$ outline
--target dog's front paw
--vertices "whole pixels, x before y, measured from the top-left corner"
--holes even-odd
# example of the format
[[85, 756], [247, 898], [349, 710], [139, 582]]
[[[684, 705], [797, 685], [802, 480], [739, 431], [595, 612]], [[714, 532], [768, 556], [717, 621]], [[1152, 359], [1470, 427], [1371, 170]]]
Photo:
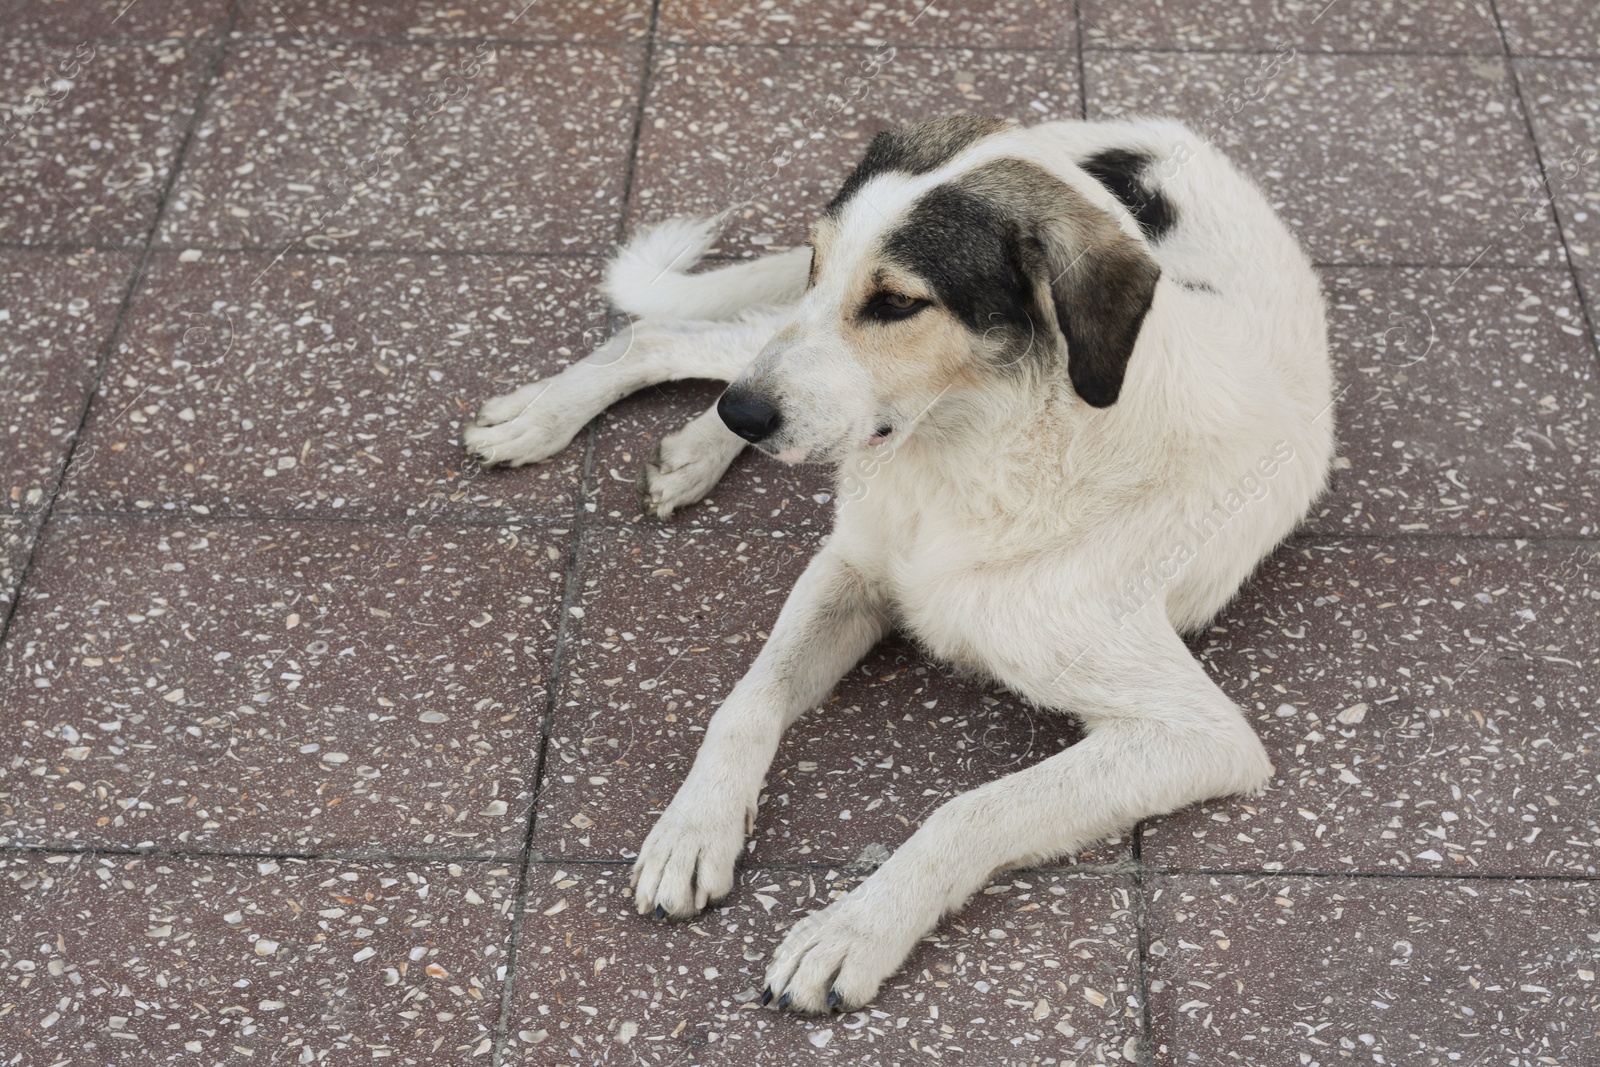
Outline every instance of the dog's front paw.
[[862, 893], [862, 887], [798, 922], [775, 953], [767, 971], [763, 1004], [776, 1000], [778, 1007], [811, 1013], [857, 1010], [873, 998], [883, 982], [898, 969], [933, 920], [923, 921], [924, 909], [915, 906], [904, 912]]
[[734, 868], [751, 816], [738, 806], [721, 803], [680, 802], [675, 799], [646, 838], [633, 867], [634, 901], [639, 914], [652, 914], [657, 918], [687, 919], [732, 891]]
[[641, 512], [667, 519], [676, 509], [702, 500], [717, 483], [742, 445], [742, 440], [731, 449], [723, 442], [707, 438], [693, 423], [689, 428], [661, 441], [640, 471], [635, 485]]
[[468, 452], [485, 465], [519, 466], [544, 460], [565, 448], [587, 420], [587, 413], [570, 411], [560, 403], [553, 380], [543, 380], [486, 402], [476, 419], [463, 430], [462, 443]]

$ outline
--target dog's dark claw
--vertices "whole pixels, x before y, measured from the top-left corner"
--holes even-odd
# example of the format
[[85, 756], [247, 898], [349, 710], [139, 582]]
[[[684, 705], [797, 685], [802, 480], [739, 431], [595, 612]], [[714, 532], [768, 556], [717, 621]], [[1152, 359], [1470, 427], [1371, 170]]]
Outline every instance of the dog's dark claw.
[[770, 987], [766, 987], [763, 991], [760, 998], [760, 1004], [764, 1006], [768, 1005], [771, 1001], [773, 997]]
[[662, 920], [666, 917], [666, 913], [664, 907], [658, 904], [654, 910], [653, 917], [658, 920]]
[[826, 1001], [828, 1009], [832, 1010], [841, 1002], [842, 998], [840, 994], [835, 990], [830, 990]]
[[777, 1006], [780, 1009], [784, 1009], [788, 1007], [791, 997], [789, 993], [785, 993], [778, 1001]]

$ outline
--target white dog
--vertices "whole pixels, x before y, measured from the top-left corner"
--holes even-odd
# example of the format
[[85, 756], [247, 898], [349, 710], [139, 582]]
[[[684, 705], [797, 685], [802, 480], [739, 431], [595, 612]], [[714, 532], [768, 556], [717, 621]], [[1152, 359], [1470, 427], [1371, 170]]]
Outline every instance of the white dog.
[[1257, 189], [1185, 127], [1167, 121], [1018, 125], [959, 116], [881, 133], [813, 228], [807, 247], [703, 274], [683, 274], [711, 241], [706, 224], [672, 222], [632, 241], [609, 271], [606, 294], [640, 321], [561, 375], [488, 402], [464, 442], [482, 461], [517, 465], [550, 457], [612, 401], [662, 379], [713, 378], [733, 382], [716, 407], [662, 442], [640, 476], [643, 507], [662, 516], [705, 495], [747, 441], [783, 461], [838, 465], [835, 530], [796, 584], [763, 650], [714, 715], [689, 775], [642, 845], [633, 872], [638, 911], [687, 918], [727, 893], [781, 734], [895, 625], [940, 659], [985, 675], [1039, 706], [1079, 716], [1088, 736], [1062, 753], [947, 802], [858, 888], [795, 925], [770, 962], [764, 999], [810, 1013], [865, 1004], [925, 934], [1002, 869], [1056, 858], [1194, 801], [1263, 787], [1274, 769], [1244, 714], [1203, 672], [1178, 636], [1210, 621], [1320, 494], [1333, 450], [1331, 378], [1321, 293], [1310, 264]]

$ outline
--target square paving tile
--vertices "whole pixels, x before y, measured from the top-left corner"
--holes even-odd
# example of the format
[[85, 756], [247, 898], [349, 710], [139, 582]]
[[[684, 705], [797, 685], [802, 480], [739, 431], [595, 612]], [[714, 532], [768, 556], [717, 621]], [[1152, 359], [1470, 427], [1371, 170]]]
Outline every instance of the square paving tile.
[[1549, 211], [1538, 164], [1504, 58], [1280, 54], [1220, 55], [1101, 52], [1084, 56], [1090, 120], [1158, 113], [1184, 119], [1251, 176], [1318, 263], [1560, 264], [1559, 237]]
[[1513, 56], [1535, 56], [1539, 55], [1600, 57], [1600, 11], [1591, 5], [1560, 0], [1497, 0], [1497, 8], [1504, 26], [1506, 39]]
[[23, 853], [0, 859], [0, 913], [6, 920], [0, 939], [0, 1044], [20, 1063], [355, 1063], [436, 1064], [481, 1054], [498, 1021], [516, 872], [483, 864], [311, 862], [285, 859], [142, 857]]
[[52, 522], [10, 628], [0, 669], [0, 719], [11, 747], [0, 773], [0, 843], [421, 855], [516, 855], [523, 840], [563, 575], [566, 537], [530, 530], [236, 522], [204, 526], [178, 520], [67, 518]]
[[504, 472], [470, 465], [460, 446], [460, 429], [486, 399], [558, 370], [605, 335], [605, 315], [595, 289], [598, 265], [585, 259], [414, 255], [356, 255], [207, 253], [196, 258], [155, 253], [85, 427], [82, 460], [75, 458], [61, 506], [70, 510], [189, 510], [212, 514], [313, 514], [324, 517], [404, 517], [415, 521], [449, 516], [570, 518], [576, 511], [584, 450], [575, 446], [539, 465]]
[[1595, 875], [1600, 866], [1600, 701], [1600, 555], [1592, 543], [1443, 540], [1298, 542], [1280, 549], [1197, 646], [1206, 669], [1249, 714], [1278, 772], [1265, 796], [1220, 799], [1145, 825], [1141, 857], [1148, 863], [1188, 868], [1385, 872]]
[[328, 38], [402, 38], [416, 40], [473, 38], [499, 40], [607, 41], [641, 38], [648, 30], [652, 4], [647, 0], [566, 0], [556, 3], [539, 0], [498, 0], [468, 4], [437, 0], [398, 4], [372, 0], [344, 4], [334, 0], [243, 0], [238, 28], [243, 33], [269, 33], [285, 37]]
[[0, 98], [8, 103], [0, 127], [0, 241], [16, 243], [68, 242], [120, 246], [141, 242], [149, 228], [216, 47], [214, 42], [105, 43], [51, 44], [0, 34]]
[[594, 250], [614, 241], [641, 72], [643, 48], [379, 43], [313, 44], [287, 39], [234, 42], [222, 66], [160, 233], [160, 241], [179, 247], [283, 247], [304, 242], [309, 247], [541, 251]]
[[757, 0], [667, 0], [662, 4], [658, 33], [668, 40], [693, 44], [716, 43], [910, 45], [932, 47], [1069, 50], [1075, 48], [1073, 9], [1044, 0], [957, 0], [951, 3], [852, 3], [842, 0], [812, 2]]
[[[1580, 266], [1589, 270], [1600, 269], [1600, 62], [1538, 60], [1517, 62], [1519, 76], [1532, 114], [1550, 191], [1572, 255]], [[1600, 34], [1600, 15], [1596, 31]]]
[[0, 352], [0, 396], [6, 399], [0, 422], [0, 479], [7, 512], [13, 515], [40, 513], [48, 504], [72, 439], [76, 435], [101, 353], [115, 325], [134, 261], [120, 252], [15, 250], [0, 252], [0, 326], [7, 340]]
[[1076, 57], [1064, 52], [1010, 52], [947, 50], [665, 46], [657, 50], [638, 151], [633, 219], [654, 220], [679, 215], [715, 215], [726, 211], [720, 250], [745, 253], [801, 243], [810, 222], [832, 197], [876, 133], [893, 126], [959, 111], [1042, 121], [1079, 116]]
[[1593, 882], [1326, 878], [1157, 876], [1147, 881], [1153, 1060], [1158, 1065], [1226, 1062], [1248, 1067], [1288, 1064], [1584, 1064], [1600, 1046], [1596, 1012], [1594, 932], [1600, 922], [1600, 890]]
[[198, 38], [220, 34], [228, 22], [230, 3], [224, 0], [72, 0], [11, 0], [0, 8], [0, 37], [48, 37], [77, 40], [103, 37], [128, 38]]
[[1488, 0], [1415, 0], [1401, 5], [1379, 0], [1184, 0], [1143, 0], [1121, 4], [1108, 0], [1086, 0], [1081, 5], [1083, 31], [1087, 48], [1141, 48], [1183, 51], [1206, 50], [1268, 51], [1291, 47], [1304, 51], [1423, 52], [1501, 54], [1504, 47]]
[[1021, 872], [1008, 875], [929, 935], [865, 1010], [828, 1019], [807, 1019], [758, 1006], [766, 964], [786, 928], [858, 881], [824, 869], [746, 871], [729, 900], [689, 924], [659, 925], [633, 914], [625, 869], [601, 865], [540, 866], [534, 868], [518, 962], [506, 1062], [533, 1064], [604, 1061], [760, 1065], [827, 1061], [874, 1063], [1132, 1064], [1138, 1062], [1137, 945], [1130, 878]]
[[816, 550], [816, 539], [689, 530], [653, 525], [591, 530], [586, 534], [576, 615], [567, 644], [568, 679], [552, 722], [533, 844], [538, 852], [603, 859], [631, 855], [642, 840], [647, 812], [661, 809], [676, 789], [694, 756], [705, 721], [752, 661], [797, 577]]
[[[534, 838], [534, 850], [551, 857], [604, 858], [632, 856], [688, 772], [710, 715], [754, 659], [790, 590], [816, 549], [815, 539], [639, 526], [591, 533], [585, 555], [581, 622], [568, 640], [571, 671], [552, 726]], [[958, 678], [899, 638], [890, 638], [847, 675], [824, 705], [791, 727], [772, 766], [747, 856], [753, 862], [870, 862], [887, 857], [938, 806], [959, 793], [1055, 754], [1080, 736], [1072, 719], [1043, 713], [992, 687]], [[1105, 863], [1128, 858], [1126, 841], [1095, 845], [1075, 857], [1081, 863]]]
[[1311, 530], [1387, 534], [1398, 532], [1593, 536], [1600, 528], [1600, 419], [1594, 350], [1570, 273], [1559, 270], [1327, 268], [1321, 271], [1330, 309], [1330, 335], [1340, 389], [1336, 412], [1339, 448], [1329, 494], [1319, 502], [1308, 525]]
[[[784, 465], [748, 447], [735, 461], [705, 500], [675, 512], [668, 521], [675, 527], [700, 526], [820, 533], [832, 528], [834, 479], [832, 467], [817, 465]], [[671, 383], [644, 390], [612, 407], [595, 431], [595, 459], [589, 499], [605, 522], [657, 522], [643, 517], [636, 494], [637, 475], [662, 438], [679, 431], [716, 401], [726, 387], [722, 382]]]

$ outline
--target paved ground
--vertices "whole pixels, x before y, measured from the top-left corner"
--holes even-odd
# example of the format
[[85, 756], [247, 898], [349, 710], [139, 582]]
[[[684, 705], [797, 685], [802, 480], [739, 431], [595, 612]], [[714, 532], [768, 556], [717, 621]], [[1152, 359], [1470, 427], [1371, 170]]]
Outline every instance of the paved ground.
[[[1579, 0], [1257, 2], [970, 0], [943, 5], [623, 0], [395, 4], [300, 0], [77, 2], [10, 0], [0, 6], [0, 330], [0, 524], [0, 1063], [764, 1063], [1593, 1065], [1600, 1062], [1600, 720], [1600, 436], [1595, 337], [1600, 282], [1600, 9]], [[901, 643], [880, 648], [782, 748], [740, 889], [699, 923], [661, 927], [630, 914], [625, 862], [685, 771], [706, 717], [744, 667], [829, 518], [824, 479], [745, 458], [708, 501], [663, 524], [637, 514], [631, 481], [653, 440], [710, 400], [709, 386], [658, 389], [619, 405], [548, 465], [506, 473], [465, 467], [454, 439], [478, 401], [559, 367], [608, 329], [594, 286], [599, 259], [638, 222], [732, 207], [723, 256], [788, 245], [877, 129], [957, 109], [1034, 119], [1159, 111], [1189, 118], [1255, 175], [1318, 261], [1332, 305], [1342, 457], [1329, 495], [1195, 650], [1256, 721], [1280, 770], [1271, 792], [1159, 819], [1060, 868], [1010, 874], [926, 942], [868, 1011], [812, 1023], [753, 1003], [779, 929], [852, 882], [945, 797], [1072, 743], [1071, 727], [947, 674]]]

